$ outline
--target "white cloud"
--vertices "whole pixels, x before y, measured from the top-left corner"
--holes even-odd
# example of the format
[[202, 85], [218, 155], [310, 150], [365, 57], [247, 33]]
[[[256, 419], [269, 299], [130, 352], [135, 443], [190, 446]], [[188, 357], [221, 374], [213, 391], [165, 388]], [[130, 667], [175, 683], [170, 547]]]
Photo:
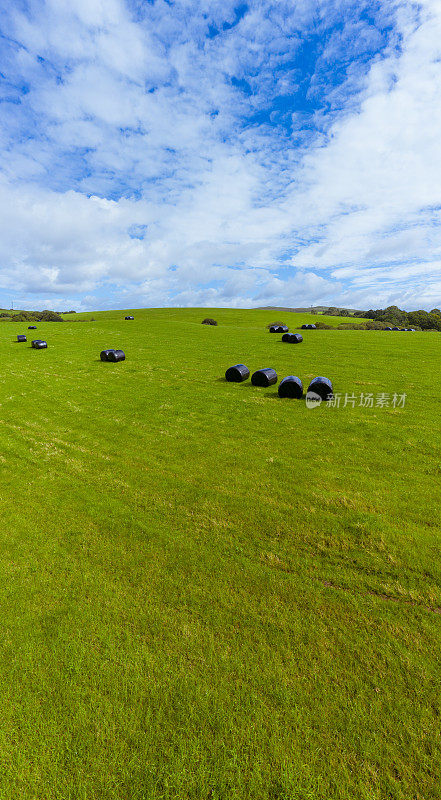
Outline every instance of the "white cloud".
[[[439, 4], [426, 2], [423, 16], [418, 21], [409, 14], [401, 14], [402, 36], [402, 51], [374, 64], [370, 72], [360, 110], [334, 125], [331, 139], [326, 147], [307, 155], [303, 169], [309, 188], [305, 195], [311, 217], [322, 230], [318, 241], [299, 250], [294, 262], [305, 267], [333, 268], [347, 263], [364, 272], [368, 266], [389, 264], [388, 279], [406, 278], [408, 261], [423, 262], [441, 254], [441, 236], [439, 224], [441, 201], [441, 166], [439, 136], [441, 125], [441, 10]], [[385, 271], [381, 270], [377, 276], [383, 279]]]
[[[240, 21], [231, 0], [197, 3], [179, 0], [171, 6], [161, 0], [135, 8], [118, 0], [50, 0], [31, 4], [26, 12], [13, 9], [5, 23], [19, 44], [3, 52], [8, 83], [5, 108], [2, 142], [5, 155], [0, 191], [0, 288], [17, 291], [28, 307], [49, 296], [60, 308], [92, 300], [100, 305], [285, 305], [328, 303], [362, 307], [392, 302], [411, 305], [440, 305], [441, 225], [441, 167], [439, 133], [441, 126], [441, 9], [436, 0], [427, 0], [419, 6], [398, 0], [379, 12], [378, 23], [394, 25], [386, 49], [383, 32], [361, 17], [362, 4], [329, 2], [256, 0]], [[297, 96], [307, 77], [292, 63], [308, 36], [323, 39], [301, 100], [265, 117], [276, 95]], [[340, 68], [346, 56], [345, 76], [332, 84], [332, 69]], [[292, 135], [282, 120], [284, 116], [294, 119]], [[140, 226], [145, 238], [131, 238], [135, 226]], [[316, 97], [323, 99], [313, 111], [306, 110]], [[209, 24], [217, 35], [207, 38]]]

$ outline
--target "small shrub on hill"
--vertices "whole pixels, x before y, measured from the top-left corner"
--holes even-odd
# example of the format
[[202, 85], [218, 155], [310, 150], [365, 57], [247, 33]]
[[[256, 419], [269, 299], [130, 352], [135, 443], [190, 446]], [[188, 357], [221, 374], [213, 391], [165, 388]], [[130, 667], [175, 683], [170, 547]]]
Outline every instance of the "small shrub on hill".
[[11, 316], [12, 321], [22, 322], [57, 321], [64, 321], [60, 314], [49, 310], [45, 310], [41, 312], [27, 311], [22, 311], [18, 313]]
[[338, 325], [338, 329], [343, 330], [384, 330], [388, 327], [386, 323], [374, 321], [368, 321], [365, 323], [342, 323]]
[[366, 323], [362, 324], [365, 329], [370, 330], [385, 330], [386, 327], [388, 327], [386, 323], [382, 322], [374, 321], [367, 321]]
[[12, 321], [25, 322], [23, 321], [34, 322], [39, 321], [39, 315], [36, 314], [36, 312], [22, 311], [12, 315], [11, 318]]
[[276, 326], [285, 326], [286, 324], [286, 323], [278, 321], [274, 322], [273, 322], [265, 326], [269, 330], [271, 327]]
[[47, 310], [46, 310], [42, 312], [41, 313], [39, 317], [40, 321], [54, 321], [59, 322], [63, 321], [63, 320], [62, 316], [58, 313], [53, 311]]

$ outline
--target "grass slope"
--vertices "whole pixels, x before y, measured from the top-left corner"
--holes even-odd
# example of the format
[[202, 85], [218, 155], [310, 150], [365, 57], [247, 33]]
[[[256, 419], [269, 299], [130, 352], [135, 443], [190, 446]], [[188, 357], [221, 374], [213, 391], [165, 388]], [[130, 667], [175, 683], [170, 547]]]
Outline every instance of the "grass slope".
[[[216, 800], [427, 800], [439, 798], [441, 593], [439, 504], [441, 500], [439, 356], [441, 341], [437, 335], [344, 331], [305, 331], [303, 345], [291, 346], [265, 331], [271, 312], [193, 309], [134, 311], [135, 321], [124, 322], [124, 311], [67, 316], [63, 324], [39, 323], [34, 335], [48, 340], [48, 350], [35, 351], [12, 340], [27, 327], [5, 322], [0, 328], [1, 535], [0, 540], [1, 676], [0, 799], [49, 800]], [[306, 408], [304, 401], [279, 400], [276, 386], [265, 390], [223, 382], [224, 369], [239, 361], [252, 369], [273, 365], [281, 377], [294, 373], [306, 382], [317, 374], [330, 376], [337, 392], [408, 393], [405, 408]], [[128, 360], [119, 364], [100, 363], [99, 351], [106, 347], [124, 348]], [[291, 327], [315, 319], [304, 314], [288, 318]], [[219, 327], [201, 326], [204, 316], [215, 316]]]

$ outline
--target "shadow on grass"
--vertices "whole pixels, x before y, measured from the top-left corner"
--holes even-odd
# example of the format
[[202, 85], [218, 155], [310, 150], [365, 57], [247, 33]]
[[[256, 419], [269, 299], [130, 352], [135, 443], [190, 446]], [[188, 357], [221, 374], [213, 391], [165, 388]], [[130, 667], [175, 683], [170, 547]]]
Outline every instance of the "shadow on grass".
[[[240, 385], [242, 389], [254, 390], [256, 393], [263, 392], [263, 396], [266, 398], [282, 400], [298, 399], [300, 398], [280, 398], [277, 389], [270, 391], [266, 391], [266, 387], [254, 386], [250, 381], [246, 381], [241, 383], [237, 382], [229, 382], [224, 378], [217, 378], [214, 382], [227, 383], [231, 383], [235, 385]], [[304, 399], [304, 396], [299, 399]]]
[[99, 357], [94, 359], [93, 359], [92, 363], [96, 365], [99, 364], [108, 365], [112, 365], [124, 363], [125, 362], [118, 362], [102, 361]]
[[301, 402], [305, 400], [305, 394], [303, 394], [301, 398], [280, 397], [277, 390], [269, 392], [266, 392], [264, 396], [267, 398], [272, 399], [276, 399], [282, 401], [288, 401]]
[[254, 387], [249, 380], [242, 382], [232, 381], [228, 381], [224, 378], [217, 378], [214, 382], [219, 382], [227, 384], [235, 385], [239, 385], [243, 388], [251, 388], [255, 389], [260, 387]]

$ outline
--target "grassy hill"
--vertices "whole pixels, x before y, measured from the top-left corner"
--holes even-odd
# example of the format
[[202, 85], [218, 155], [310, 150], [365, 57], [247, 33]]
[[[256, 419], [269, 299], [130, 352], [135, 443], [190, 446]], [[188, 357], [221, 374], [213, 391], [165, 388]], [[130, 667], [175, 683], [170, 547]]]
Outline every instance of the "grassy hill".
[[[160, 308], [158, 309], [134, 309], [122, 311], [82, 312], [62, 315], [64, 319], [74, 322], [111, 319], [124, 320], [123, 316], [136, 313], [138, 320], [159, 321], [173, 320], [177, 322], [186, 323], [200, 324], [205, 317], [212, 317], [221, 325], [238, 325], [259, 330], [266, 325], [279, 318], [285, 311], [286, 317], [286, 322], [292, 329], [304, 324], [321, 322], [335, 327], [342, 323], [348, 322], [348, 318], [324, 315], [318, 316], [307, 311], [293, 314], [289, 309], [282, 309], [278, 308], [249, 310], [245, 309], [226, 309], [214, 308], [210, 309], [192, 308], [174, 308], [168, 309]], [[351, 317], [350, 322], [366, 323], [366, 319]]]
[[[0, 800], [127, 800], [431, 800], [439, 797], [440, 729], [439, 662], [441, 627], [439, 390], [437, 382], [441, 341], [437, 335], [347, 331], [305, 331], [302, 345], [287, 345], [264, 328], [275, 317], [271, 312], [215, 309], [151, 309], [67, 315], [63, 324], [41, 323], [31, 335], [48, 340], [48, 350], [36, 351], [13, 340], [27, 327], [5, 321], [0, 327], [0, 467], [1, 471], [0, 600], [2, 613], [0, 775]], [[224, 382], [225, 368], [242, 361], [252, 370], [272, 365], [280, 376], [298, 374], [306, 387], [314, 375], [328, 375], [342, 397], [340, 407], [307, 408], [304, 400], [279, 400], [276, 387], [261, 389]], [[100, 363], [99, 352], [106, 347], [123, 348], [127, 361], [117, 364]], [[359, 406], [360, 392], [374, 394], [373, 408]], [[407, 393], [404, 409], [390, 404], [393, 393]], [[317, 317], [291, 314], [290, 328]], [[217, 319], [218, 327], [200, 325], [205, 315]], [[377, 405], [378, 396], [388, 394], [389, 405]], [[343, 320], [320, 317], [334, 326]], [[357, 398], [345, 405], [344, 394]]]

